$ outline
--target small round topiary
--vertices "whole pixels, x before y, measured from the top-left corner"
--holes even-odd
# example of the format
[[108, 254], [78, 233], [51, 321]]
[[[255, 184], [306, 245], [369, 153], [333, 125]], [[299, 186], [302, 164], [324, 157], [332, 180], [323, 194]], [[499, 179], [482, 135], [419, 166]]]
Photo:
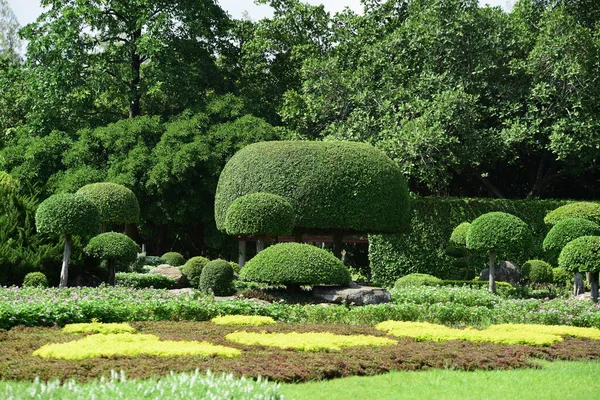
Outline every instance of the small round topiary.
[[108, 224], [113, 224], [136, 223], [139, 219], [140, 210], [138, 201], [135, 195], [131, 190], [124, 186], [119, 184], [107, 182], [100, 182], [86, 185], [80, 188], [76, 193], [83, 195], [94, 203], [99, 210], [101, 222]]
[[543, 242], [543, 248], [545, 251], [557, 254], [561, 251], [566, 244], [575, 239], [582, 236], [600, 236], [600, 225], [597, 224], [589, 220], [581, 218], [566, 218], [559, 221], [550, 229]]
[[521, 268], [521, 277], [525, 280], [534, 283], [549, 283], [553, 281], [553, 275], [552, 266], [546, 262], [542, 260], [528, 260]]
[[39, 206], [36, 212], [36, 227], [39, 233], [47, 233], [59, 235], [79, 235], [83, 236], [93, 234], [98, 231], [100, 224], [98, 209], [92, 202], [85, 197], [78, 194], [63, 193], [51, 196], [42, 202]]
[[258, 192], [239, 197], [227, 209], [225, 220], [225, 229], [228, 234], [233, 235], [278, 236], [290, 235], [294, 227], [295, 217], [294, 210], [290, 202], [281, 196], [269, 193]]
[[600, 272], [600, 236], [582, 236], [571, 241], [565, 245], [560, 254], [558, 259], [559, 267], [564, 269], [572, 273], [579, 272]]
[[598, 224], [600, 224], [600, 204], [592, 202], [575, 202], [573, 203], [567, 204], [549, 212], [544, 218], [544, 222], [548, 225], [554, 226], [559, 222], [567, 218], [581, 218], [589, 220]]
[[482, 215], [474, 220], [471, 224], [466, 236], [466, 244], [467, 248], [477, 250], [510, 250], [527, 248], [532, 242], [532, 234], [531, 230], [527, 224], [519, 218], [511, 214], [500, 212], [491, 212]]
[[196, 256], [191, 258], [183, 265], [182, 270], [183, 273], [192, 287], [197, 288], [199, 287], [200, 278], [203, 268], [211, 261], [207, 258], [200, 256]]
[[200, 277], [199, 286], [200, 290], [207, 293], [212, 293], [216, 296], [229, 296], [235, 293], [235, 289], [233, 285], [234, 273], [232, 268], [227, 261], [218, 259], [218, 260], [209, 261], [203, 269]]
[[96, 236], [91, 239], [85, 249], [85, 253], [94, 258], [105, 260], [108, 262], [109, 276], [108, 283], [114, 286], [116, 282], [115, 277], [116, 262], [130, 263], [136, 260], [138, 249], [136, 243], [125, 234], [113, 232], [107, 232]]
[[240, 271], [240, 280], [258, 282], [296, 286], [301, 285], [348, 285], [351, 280], [350, 272], [344, 264], [332, 254], [327, 251], [308, 244], [292, 243], [282, 243], [266, 248], [250, 260]]
[[49, 286], [47, 278], [42, 272], [32, 272], [25, 275], [24, 280], [22, 286], [25, 287], [37, 287], [46, 288]]
[[557, 267], [552, 269], [553, 275], [553, 282], [558, 285], [563, 286], [565, 286], [571, 282], [573, 278], [573, 274], [570, 273], [564, 269], [559, 267]]
[[185, 258], [180, 253], [176, 252], [168, 252], [159, 257], [164, 260], [165, 260], [168, 265], [176, 267], [181, 266], [185, 264]]
[[419, 273], [412, 273], [397, 279], [393, 288], [397, 288], [409, 286], [433, 286], [441, 284], [442, 280], [432, 275]]

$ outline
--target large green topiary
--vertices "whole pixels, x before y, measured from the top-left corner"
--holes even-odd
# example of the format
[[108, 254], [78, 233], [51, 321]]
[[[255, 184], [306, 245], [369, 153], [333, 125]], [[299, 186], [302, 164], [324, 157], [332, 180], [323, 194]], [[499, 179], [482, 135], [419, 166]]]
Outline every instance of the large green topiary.
[[182, 267], [182, 272], [186, 277], [192, 287], [197, 288], [199, 287], [200, 277], [203, 269], [210, 260], [207, 258], [200, 256], [191, 257]]
[[76, 192], [86, 197], [96, 205], [99, 211], [102, 224], [118, 224], [135, 223], [139, 221], [140, 208], [136, 196], [131, 190], [124, 186], [119, 184], [107, 182], [102, 182], [85, 185]]
[[106, 260], [108, 264], [109, 274], [108, 284], [115, 286], [115, 271], [117, 262], [129, 263], [135, 261], [137, 257], [137, 253], [138, 249], [136, 243], [129, 237], [121, 233], [111, 232], [107, 232], [96, 236], [91, 239], [85, 249], [86, 254], [94, 258]]
[[327, 251], [308, 244], [290, 243], [282, 243], [267, 248], [250, 260], [240, 271], [240, 280], [288, 285], [288, 286], [309, 285], [348, 285], [351, 280], [350, 272], [341, 261]]
[[600, 225], [600, 204], [592, 202], [574, 202], [561, 206], [550, 212], [545, 216], [544, 221], [547, 225], [555, 226], [558, 222], [567, 218], [580, 218], [587, 219]]
[[521, 278], [527, 281], [534, 283], [549, 283], [553, 282], [553, 270], [551, 265], [546, 262], [542, 260], [528, 260], [521, 268]]
[[181, 266], [185, 264], [185, 258], [180, 253], [176, 252], [168, 252], [164, 254], [160, 257], [160, 258], [165, 260], [168, 265], [176, 267]]
[[598, 302], [598, 277], [600, 270], [600, 236], [582, 236], [571, 241], [565, 245], [560, 254], [558, 259], [559, 267], [573, 273], [582, 272], [590, 272], [591, 284], [591, 294], [594, 301]]
[[204, 292], [208, 293], [212, 293], [216, 296], [229, 296], [235, 293], [235, 289], [233, 285], [234, 275], [233, 269], [227, 261], [218, 259], [220, 260], [213, 260], [206, 264], [202, 271], [199, 282], [199, 289]]
[[24, 276], [22, 287], [37, 287], [46, 288], [49, 286], [47, 277], [41, 272], [31, 272]]
[[296, 213], [296, 229], [303, 232], [341, 230], [345, 232], [399, 232], [409, 219], [410, 213], [407, 184], [398, 166], [382, 152], [367, 144], [362, 143], [338, 142], [281, 141], [256, 143], [245, 147], [233, 156], [222, 171], [215, 196], [215, 218], [218, 229], [226, 230], [226, 212], [237, 198], [251, 193], [266, 192], [282, 196], [290, 202]]
[[68, 268], [70, 260], [72, 235], [81, 236], [91, 235], [99, 231], [100, 219], [98, 210], [94, 203], [82, 195], [65, 193], [54, 195], [43, 201], [37, 209], [35, 219], [38, 232], [60, 235], [64, 235], [65, 239], [65, 246], [59, 287], [66, 287], [68, 279]]
[[489, 287], [491, 291], [495, 293], [495, 257], [497, 251], [505, 251], [513, 249], [521, 249], [529, 247], [532, 242], [532, 232], [528, 225], [519, 218], [513, 215], [502, 212], [490, 212], [480, 216], [473, 221], [466, 237], [466, 245], [468, 249], [488, 252], [490, 258], [489, 265]]
[[600, 225], [597, 224], [589, 220], [581, 218], [567, 218], [559, 221], [550, 229], [543, 242], [543, 249], [551, 254], [558, 255], [565, 245], [569, 242], [581, 236], [600, 236]]
[[225, 229], [228, 234], [233, 235], [276, 236], [290, 235], [294, 227], [295, 217], [294, 210], [291, 204], [284, 198], [278, 195], [267, 193], [258, 192], [242, 196], [234, 200], [227, 210], [225, 221]]

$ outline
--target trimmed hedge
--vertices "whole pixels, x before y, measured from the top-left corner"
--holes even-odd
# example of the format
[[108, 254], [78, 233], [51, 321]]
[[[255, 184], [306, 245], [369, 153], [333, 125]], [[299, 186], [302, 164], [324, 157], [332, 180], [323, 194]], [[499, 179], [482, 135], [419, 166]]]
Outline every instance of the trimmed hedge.
[[[370, 247], [369, 254], [373, 281], [390, 287], [400, 277], [415, 272], [431, 274], [443, 279], [462, 279], [465, 272], [454, 267], [453, 263], [454, 259], [446, 254], [446, 250], [450, 236], [455, 227], [465, 221], [471, 221], [485, 213], [493, 211], [503, 211], [519, 217], [530, 226], [533, 232], [533, 245], [530, 249], [522, 251], [506, 251], [497, 253], [497, 260], [509, 260], [521, 265], [529, 259], [542, 259], [549, 261], [541, 246], [548, 230], [544, 222], [544, 218], [548, 212], [564, 205], [567, 201], [550, 200], [470, 199], [466, 198], [417, 197], [412, 199], [412, 217], [409, 228], [405, 233], [369, 236]], [[486, 267], [488, 257], [482, 254], [473, 254], [471, 263], [478, 272]]]
[[80, 188], [76, 193], [83, 195], [95, 204], [99, 211], [101, 222], [111, 224], [136, 223], [139, 219], [140, 209], [136, 196], [131, 190], [124, 186], [119, 184], [107, 182], [100, 182], [86, 185]]
[[199, 288], [200, 277], [203, 269], [210, 261], [209, 259], [201, 256], [191, 257], [182, 267], [182, 272], [186, 277], [191, 287], [195, 288]]
[[296, 243], [280, 243], [266, 248], [249, 261], [240, 271], [240, 280], [273, 284], [292, 285], [348, 285], [351, 280], [350, 272], [342, 262], [329, 252], [311, 245]]
[[156, 289], [171, 289], [175, 287], [176, 282], [172, 279], [163, 275], [159, 274], [135, 273], [116, 273], [116, 285], [138, 289], [148, 288], [152, 287]]
[[234, 271], [228, 261], [218, 259], [209, 262], [204, 267], [200, 276], [199, 283], [199, 289], [207, 294], [211, 292], [216, 296], [229, 296], [235, 293], [235, 289], [233, 285], [234, 275]]
[[245, 147], [232, 157], [222, 171], [215, 196], [215, 218], [218, 229], [225, 230], [226, 211], [238, 197], [257, 192], [268, 192], [284, 197], [292, 204], [296, 213], [296, 228], [304, 232], [340, 229], [350, 232], [399, 232], [403, 230], [410, 216], [409, 199], [406, 181], [397, 165], [382, 152], [368, 144], [349, 142], [280, 141], [256, 143]]
[[168, 252], [164, 254], [160, 257], [160, 258], [164, 260], [168, 265], [176, 267], [181, 266], [185, 264], [185, 258], [180, 253], [176, 252]]
[[544, 219], [545, 223], [551, 226], [555, 225], [562, 220], [568, 218], [583, 218], [594, 222], [600, 225], [600, 204], [592, 202], [573, 202], [557, 208], [546, 215]]
[[600, 272], [600, 236], [584, 236], [573, 240], [566, 245], [562, 250], [558, 258], [559, 267], [571, 272]]
[[98, 232], [100, 225], [100, 219], [97, 207], [87, 198], [78, 194], [65, 193], [51, 196], [42, 202], [37, 209], [35, 218], [37, 231], [41, 233], [47, 233], [59, 235], [65, 235], [86, 236]]
[[136, 261], [138, 248], [135, 242], [125, 234], [113, 232], [107, 232], [96, 236], [91, 239], [85, 249], [86, 254], [95, 258], [107, 260], [113, 260], [123, 262], [132, 262]]
[[284, 198], [275, 194], [258, 192], [238, 197], [229, 207], [226, 213], [225, 224], [226, 232], [231, 235], [281, 236], [291, 235], [294, 227], [295, 217], [294, 210], [291, 204]]
[[549, 283], [553, 282], [553, 270], [551, 265], [546, 262], [542, 260], [528, 260], [521, 268], [521, 278], [527, 281], [534, 283]]
[[559, 254], [566, 244], [575, 239], [582, 236], [600, 236], [600, 225], [587, 219], [579, 218], [566, 218], [556, 223], [550, 230], [544, 240], [542, 245], [544, 250], [555, 255]]

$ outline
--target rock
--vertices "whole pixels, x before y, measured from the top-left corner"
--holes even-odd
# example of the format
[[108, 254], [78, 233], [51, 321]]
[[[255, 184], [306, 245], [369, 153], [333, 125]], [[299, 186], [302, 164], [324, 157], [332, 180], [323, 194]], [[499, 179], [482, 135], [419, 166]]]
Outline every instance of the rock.
[[[495, 267], [495, 280], [498, 281], [507, 282], [514, 285], [518, 283], [520, 279], [520, 268], [515, 264], [509, 261], [504, 261]], [[489, 268], [485, 268], [480, 274], [479, 279], [485, 281], [489, 280]]]
[[185, 276], [178, 268], [171, 266], [167, 264], [162, 264], [149, 271], [149, 273], [158, 274], [168, 277], [172, 279], [176, 282], [175, 288], [182, 288], [188, 286], [189, 284]]
[[361, 305], [378, 304], [390, 302], [392, 300], [390, 294], [387, 290], [382, 288], [356, 285], [349, 287], [313, 286], [313, 295], [316, 299], [325, 301], [331, 303]]

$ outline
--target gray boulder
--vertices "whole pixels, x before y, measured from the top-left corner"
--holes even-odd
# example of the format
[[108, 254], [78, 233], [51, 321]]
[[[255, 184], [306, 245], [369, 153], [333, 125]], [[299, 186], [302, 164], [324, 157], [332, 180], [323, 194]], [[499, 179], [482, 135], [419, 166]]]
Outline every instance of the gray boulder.
[[178, 268], [171, 266], [167, 264], [162, 264], [150, 270], [149, 273], [156, 274], [160, 274], [167, 277], [173, 279], [176, 283], [175, 288], [183, 288], [188, 286], [189, 284], [186, 277]]
[[[498, 281], [507, 282], [514, 285], [518, 284], [520, 277], [520, 270], [519, 266], [509, 261], [504, 261], [495, 267], [495, 280]], [[485, 281], [489, 280], [489, 267], [480, 272], [479, 280]]]
[[391, 302], [391, 295], [387, 290], [382, 288], [356, 285], [349, 287], [313, 286], [313, 297], [326, 302], [330, 303], [359, 305], [378, 304]]

